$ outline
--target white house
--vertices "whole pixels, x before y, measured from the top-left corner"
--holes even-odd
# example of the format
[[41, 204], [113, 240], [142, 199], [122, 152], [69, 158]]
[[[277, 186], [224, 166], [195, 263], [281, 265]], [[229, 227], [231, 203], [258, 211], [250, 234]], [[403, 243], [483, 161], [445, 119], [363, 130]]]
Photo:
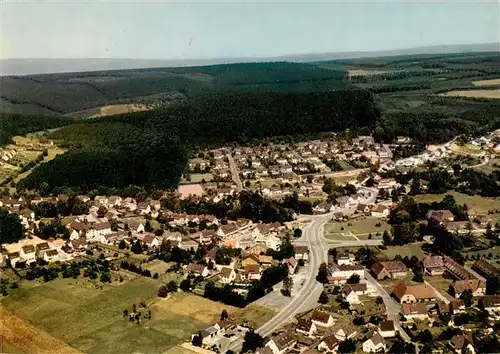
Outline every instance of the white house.
[[106, 223], [102, 223], [91, 225], [86, 234], [86, 238], [90, 241], [96, 242], [100, 242], [104, 236], [112, 233], [111, 226], [108, 222], [104, 222]]
[[380, 204], [378, 204], [373, 206], [371, 212], [371, 216], [379, 218], [384, 218], [388, 217], [390, 213], [390, 209], [388, 206]]
[[187, 266], [187, 272], [194, 275], [199, 276], [205, 277], [209, 275], [209, 272], [208, 267], [205, 266], [201, 264], [191, 263]]
[[355, 326], [351, 324], [347, 324], [335, 332], [335, 337], [340, 341], [344, 341], [348, 339], [350, 339], [357, 335], [357, 330]]
[[58, 260], [59, 253], [58, 251], [54, 249], [51, 249], [44, 252], [43, 253], [43, 259], [47, 262], [53, 262]]
[[236, 278], [236, 273], [234, 269], [227, 267], [223, 267], [220, 272], [219, 274], [220, 278], [220, 281], [225, 284], [228, 284], [233, 282]]
[[328, 313], [321, 311], [315, 310], [312, 315], [311, 318], [312, 324], [313, 322], [316, 326], [325, 327], [332, 327], [335, 322], [334, 318]]
[[265, 346], [271, 349], [273, 354], [282, 354], [287, 352], [294, 347], [297, 342], [296, 338], [294, 334], [290, 332], [284, 332], [276, 336], [272, 336], [268, 341]]
[[350, 253], [346, 254], [344, 254], [339, 256], [337, 259], [337, 263], [339, 266], [344, 265], [352, 265], [356, 264], [355, 258], [354, 254]]
[[317, 326], [311, 320], [301, 319], [300, 319], [297, 326], [296, 331], [300, 333], [304, 334], [312, 338], [317, 331]]
[[348, 302], [352, 304], [357, 304], [361, 302], [359, 298], [360, 295], [365, 295], [368, 291], [367, 286], [368, 285], [359, 283], [357, 284], [345, 284], [341, 292], [343, 298]]
[[309, 248], [306, 246], [302, 246], [294, 245], [295, 255], [295, 259], [299, 260], [302, 259], [305, 261], [308, 261], [309, 259]]
[[375, 333], [372, 337], [363, 343], [363, 352], [369, 353], [384, 352], [386, 351], [387, 346], [383, 338], [379, 333]]
[[403, 304], [402, 306], [401, 313], [405, 318], [407, 321], [422, 320], [429, 320], [428, 309], [426, 304], [424, 303], [415, 303], [413, 304]]
[[36, 260], [36, 251], [35, 246], [31, 245], [26, 245], [22, 247], [20, 253], [21, 258], [27, 261], [27, 263], [30, 263]]
[[338, 353], [338, 347], [340, 343], [334, 335], [330, 335], [326, 337], [319, 343], [319, 344], [317, 348], [319, 351], [327, 353], [331, 353], [335, 354]]
[[380, 322], [378, 331], [380, 335], [384, 338], [391, 338], [396, 336], [396, 332], [395, 328], [394, 323], [392, 320], [388, 320]]

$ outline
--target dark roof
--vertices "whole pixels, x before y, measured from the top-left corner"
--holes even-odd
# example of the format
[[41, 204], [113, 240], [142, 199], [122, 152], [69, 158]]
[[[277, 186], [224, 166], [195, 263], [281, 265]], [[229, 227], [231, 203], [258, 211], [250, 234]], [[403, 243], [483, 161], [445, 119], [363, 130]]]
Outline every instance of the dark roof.
[[339, 342], [335, 336], [335, 335], [331, 334], [333, 335], [326, 336], [328, 337], [323, 338], [323, 342], [327, 345], [330, 350], [331, 350], [340, 344], [339, 343]]
[[54, 249], [52, 249], [47, 251], [44, 253], [48, 256], [54, 256], [58, 255], [58, 251]]
[[318, 322], [324, 323], [328, 323], [329, 319], [331, 316], [330, 314], [325, 312], [316, 310], [317, 311], [314, 311], [311, 317], [311, 320], [314, 320]]
[[36, 249], [37, 251], [41, 251], [46, 250], [50, 248], [47, 242], [43, 242], [41, 243], [40, 243], [36, 245]]
[[25, 245], [27, 246], [23, 246], [22, 249], [24, 253], [30, 253], [35, 252], [35, 247], [32, 245]]
[[228, 267], [223, 267], [220, 272], [220, 276], [226, 278], [230, 276], [233, 271], [233, 269]]
[[379, 326], [381, 331], [394, 331], [395, 329], [394, 322], [391, 320], [388, 320], [380, 322]]

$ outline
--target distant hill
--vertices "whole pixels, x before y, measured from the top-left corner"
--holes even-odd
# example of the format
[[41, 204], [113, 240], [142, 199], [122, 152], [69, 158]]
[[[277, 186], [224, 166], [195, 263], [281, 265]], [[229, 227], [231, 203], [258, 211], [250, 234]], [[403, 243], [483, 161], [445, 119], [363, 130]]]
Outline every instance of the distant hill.
[[189, 97], [218, 93], [273, 92], [297, 92], [328, 91], [343, 88], [343, 71], [330, 70], [304, 63], [275, 62], [265, 63], [245, 63], [190, 67], [137, 69], [19, 76], [7, 76], [2, 78], [2, 88], [0, 102], [0, 111], [19, 114], [67, 114], [105, 105], [120, 103], [140, 103], [154, 95], [176, 93]]
[[372, 57], [424, 54], [435, 54], [481, 52], [500, 52], [500, 43], [486, 43], [482, 44], [452, 45], [420, 47], [405, 49], [401, 49], [377, 51], [356, 51], [301, 54], [272, 57], [252, 57], [201, 59], [172, 59], [168, 60], [156, 59], [123, 59], [117, 58], [113, 59], [95, 58], [73, 59], [6, 59], [0, 60], [0, 76], [15, 75], [25, 75], [55, 73], [81, 72], [86, 71], [116, 70], [145, 68], [198, 66], [222, 64], [237, 63], [280, 61], [303, 62]]

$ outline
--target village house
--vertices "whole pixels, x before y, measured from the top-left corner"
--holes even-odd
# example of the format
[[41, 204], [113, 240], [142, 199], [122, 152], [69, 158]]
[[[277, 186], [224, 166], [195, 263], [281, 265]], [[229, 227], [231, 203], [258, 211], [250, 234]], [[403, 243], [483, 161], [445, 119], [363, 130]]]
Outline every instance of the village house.
[[424, 273], [432, 276], [436, 275], [440, 275], [444, 274], [445, 269], [444, 266], [443, 258], [440, 256], [425, 256], [422, 261], [422, 265], [424, 269]]
[[21, 257], [20, 252], [10, 252], [12, 253], [8, 253], [8, 258], [10, 263], [12, 267], [15, 267], [17, 262], [22, 261]]
[[204, 258], [207, 263], [212, 262], [215, 264], [216, 264], [216, 255], [220, 248], [219, 246], [215, 246], [208, 250], [207, 252], [204, 257]]
[[436, 306], [432, 309], [432, 313], [435, 314], [437, 313], [445, 315], [453, 315], [466, 312], [466, 310], [464, 302], [460, 299], [455, 299], [447, 303], [443, 301], [437, 301], [437, 302]]
[[259, 280], [261, 276], [260, 271], [261, 269], [259, 264], [248, 264], [245, 266], [243, 266], [243, 272], [240, 276], [244, 279], [251, 280]]
[[340, 341], [344, 341], [348, 339], [350, 339], [356, 336], [358, 332], [355, 326], [351, 324], [348, 324], [343, 326], [335, 332], [335, 337]]
[[200, 244], [209, 244], [211, 243], [218, 238], [218, 236], [216, 232], [212, 230], [208, 230], [206, 229], [202, 231], [201, 231], [199, 235], [199, 240]]
[[322, 214], [332, 212], [334, 209], [334, 207], [332, 203], [322, 202], [324, 203], [320, 203], [313, 208], [313, 212], [316, 214]]
[[413, 285], [406, 285], [402, 283], [396, 286], [393, 290], [392, 294], [401, 304], [408, 303], [426, 302], [431, 301], [435, 301], [436, 297], [435, 292], [431, 286], [425, 284]]
[[242, 266], [243, 267], [244, 267], [248, 265], [259, 265], [259, 259], [260, 255], [251, 254], [246, 256], [245, 257], [241, 262]]
[[268, 249], [269, 248], [264, 245], [260, 244], [256, 244], [246, 249], [244, 253], [244, 256], [252, 255], [257, 255], [266, 254], [266, 253]]
[[372, 266], [371, 271], [377, 280], [380, 280], [392, 278], [402, 278], [406, 277], [407, 273], [407, 269], [403, 262], [399, 261], [385, 261], [383, 262], [377, 262]]
[[426, 215], [427, 219], [432, 220], [440, 224], [442, 224], [447, 221], [454, 221], [454, 215], [448, 210], [431, 210]]
[[376, 204], [378, 205], [374, 205], [371, 210], [371, 216], [379, 218], [386, 218], [388, 217], [390, 212], [390, 208], [388, 206], [380, 204]]
[[287, 265], [289, 270], [289, 274], [294, 274], [298, 264], [297, 260], [295, 258], [291, 257], [292, 258], [283, 259], [282, 263]]
[[338, 265], [334, 263], [330, 263], [328, 266], [328, 282], [338, 285], [344, 284], [350, 277], [357, 273], [360, 279], [364, 279], [365, 275], [364, 271], [364, 267], [360, 265]]
[[450, 345], [453, 350], [458, 354], [475, 354], [475, 350], [473, 346], [472, 341], [464, 335], [460, 334], [456, 334], [450, 341]]
[[42, 242], [40, 243], [39, 243], [35, 246], [36, 250], [36, 254], [37, 258], [42, 258], [42, 253], [50, 249], [49, 244], [46, 242]]
[[282, 242], [280, 238], [273, 234], [263, 237], [258, 237], [254, 240], [259, 243], [263, 243], [267, 248], [275, 250], [278, 250], [281, 243]]
[[328, 327], [326, 328], [333, 326], [335, 322], [334, 318], [329, 313], [317, 310], [315, 310], [312, 315], [311, 318], [312, 324], [313, 322], [316, 326], [323, 327]]
[[326, 353], [330, 353], [334, 354], [338, 353], [338, 348], [340, 343], [338, 339], [334, 335], [330, 335], [326, 337], [319, 343], [319, 344], [317, 348], [319, 351]]
[[480, 296], [484, 296], [486, 291], [486, 285], [484, 280], [475, 278], [476, 279], [459, 280], [455, 281], [452, 285], [453, 291], [456, 298], [460, 298], [463, 292], [467, 290], [471, 291], [474, 297]]
[[232, 223], [227, 223], [229, 224], [221, 225], [217, 231], [217, 235], [220, 237], [227, 237], [238, 232], [238, 227], [236, 224]]
[[223, 247], [228, 248], [232, 248], [234, 249], [241, 248], [238, 239], [234, 238], [230, 238], [223, 241]]
[[299, 260], [301, 259], [305, 261], [309, 261], [309, 248], [306, 246], [302, 246], [294, 245], [295, 257], [295, 259]]
[[273, 260], [272, 256], [263, 255], [259, 255], [258, 258], [258, 262], [262, 267], [266, 268], [271, 266], [274, 265], [275, 261]]
[[187, 272], [190, 274], [194, 274], [195, 276], [199, 276], [206, 277], [209, 275], [209, 271], [207, 267], [201, 264], [191, 263], [187, 266]]
[[314, 337], [314, 333], [315, 335], [317, 331], [317, 328], [315, 324], [309, 319], [299, 319], [296, 329], [297, 332], [304, 334], [310, 337]]
[[106, 223], [100, 223], [91, 225], [89, 229], [87, 230], [86, 237], [90, 242], [100, 242], [104, 240], [104, 236], [112, 233], [111, 226], [108, 222], [104, 222]]
[[156, 248], [160, 246], [160, 243], [157, 237], [153, 234], [146, 234], [142, 240], [142, 243], [150, 248]]
[[445, 274], [446, 276], [455, 280], [463, 280], [476, 279], [475, 275], [474, 275], [465, 268], [454, 261], [451, 257], [445, 256], [443, 257], [443, 261], [445, 268]]
[[69, 224], [68, 229], [71, 231], [70, 236], [70, 240], [74, 240], [85, 236], [86, 233], [89, 229], [89, 225], [77, 221], [73, 221], [73, 222]]
[[31, 245], [26, 245], [22, 247], [21, 248], [20, 255], [22, 259], [23, 259], [28, 263], [32, 263], [30, 262], [36, 261], [36, 251], [35, 246]]
[[271, 234], [272, 225], [270, 224], [258, 224], [253, 230], [251, 235], [255, 238], [266, 236], [267, 236]]
[[87, 249], [88, 245], [87, 240], [83, 237], [81, 238], [70, 240], [69, 244], [71, 248], [75, 251], [84, 251]]
[[53, 249], [48, 249], [50, 250], [47, 250], [42, 253], [42, 257], [44, 261], [49, 262], [47, 263], [53, 262], [58, 260], [59, 253], [57, 250]]
[[356, 263], [354, 254], [350, 253], [346, 253], [348, 254], [343, 254], [338, 256], [336, 261], [339, 266], [344, 265], [355, 265]]
[[390, 320], [386, 320], [379, 323], [379, 327], [378, 332], [383, 338], [392, 338], [396, 336], [396, 331], [394, 323], [394, 321]]
[[379, 180], [377, 186], [380, 189], [391, 189], [399, 187], [399, 185], [394, 178], [383, 178]]
[[428, 314], [428, 309], [426, 304], [424, 303], [416, 303], [412, 304], [403, 304], [402, 306], [401, 313], [407, 321], [422, 320], [429, 320], [430, 318]]
[[295, 335], [291, 332], [284, 332], [277, 335], [271, 336], [265, 345], [267, 347], [271, 349], [273, 354], [284, 354], [295, 346], [297, 342]]
[[367, 285], [365, 284], [360, 283], [356, 284], [345, 284], [341, 290], [341, 294], [344, 299], [351, 304], [357, 304], [361, 303], [361, 302], [358, 296], [367, 294]]
[[370, 353], [385, 352], [387, 348], [387, 346], [385, 342], [383, 337], [377, 332], [375, 332], [373, 336], [364, 342], [362, 348], [363, 352]]
[[500, 296], [498, 295], [487, 295], [482, 298], [482, 302], [484, 309], [485, 310], [491, 315], [498, 317], [500, 316]]
[[356, 208], [356, 211], [359, 213], [368, 214], [369, 212], [370, 214], [372, 209], [370, 205], [365, 204], [361, 203], [359, 203]]
[[236, 273], [234, 269], [227, 267], [223, 267], [220, 272], [219, 274], [220, 280], [222, 283], [227, 284], [232, 283], [236, 278]]
[[145, 227], [143, 223], [135, 220], [127, 220], [126, 222], [125, 220], [126, 230], [127, 228], [131, 231], [139, 233], [143, 233], [145, 231]]

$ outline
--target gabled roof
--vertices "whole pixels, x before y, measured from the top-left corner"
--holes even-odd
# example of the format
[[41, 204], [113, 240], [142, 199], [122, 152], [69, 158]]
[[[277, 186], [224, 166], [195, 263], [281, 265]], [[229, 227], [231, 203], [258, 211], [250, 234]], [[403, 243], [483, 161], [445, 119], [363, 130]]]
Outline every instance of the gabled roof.
[[338, 346], [340, 344], [336, 337], [333, 334], [323, 338], [322, 342], [324, 342], [330, 350], [332, 350]]
[[412, 304], [403, 304], [402, 307], [402, 314], [405, 315], [423, 315], [428, 313], [428, 310], [426, 304], [422, 303], [416, 303]]
[[388, 331], [394, 331], [395, 329], [394, 322], [391, 320], [388, 320], [380, 322], [379, 326], [381, 331], [385, 332]]
[[432, 269], [436, 269], [444, 268], [444, 264], [443, 259], [441, 256], [426, 256], [422, 261], [422, 263], [425, 268]]
[[35, 247], [32, 245], [25, 245], [27, 246], [23, 246], [22, 249], [24, 253], [34, 253], [35, 251]]
[[330, 314], [322, 311], [316, 310], [312, 313], [311, 320], [327, 324], [332, 316]]
[[422, 300], [435, 298], [436, 296], [435, 292], [432, 287], [425, 284], [413, 285], [406, 285], [401, 283], [394, 288], [393, 293], [399, 301], [402, 299], [404, 295], [412, 295], [418, 300]]
[[225, 278], [229, 277], [234, 270], [231, 268], [227, 267], [223, 267], [220, 272], [220, 276], [223, 278]]
[[202, 274], [206, 267], [207, 266], [201, 265], [203, 264], [190, 263], [187, 268], [187, 270], [189, 273]]

